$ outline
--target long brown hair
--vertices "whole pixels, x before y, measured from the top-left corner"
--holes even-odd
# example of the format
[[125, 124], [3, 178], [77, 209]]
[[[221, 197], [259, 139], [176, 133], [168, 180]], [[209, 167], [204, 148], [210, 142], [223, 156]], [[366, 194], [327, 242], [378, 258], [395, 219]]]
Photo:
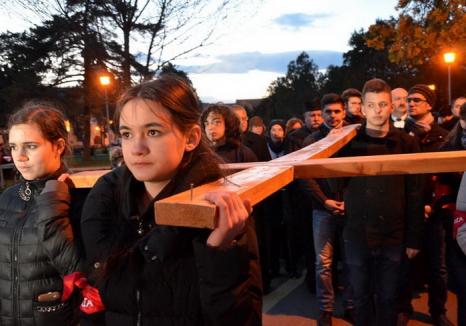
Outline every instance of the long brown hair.
[[68, 140], [68, 133], [65, 124], [65, 118], [58, 104], [47, 101], [34, 99], [27, 102], [16, 112], [10, 116], [8, 123], [8, 131], [15, 125], [22, 124], [36, 124], [39, 128], [44, 138], [53, 144], [60, 139], [63, 139], [65, 143], [65, 149], [61, 154], [62, 158], [71, 149]]
[[[123, 94], [118, 101], [114, 117], [115, 125], [115, 130], [118, 130], [120, 117], [122, 109], [128, 102], [137, 99], [160, 103], [170, 114], [176, 127], [184, 133], [194, 126], [200, 124], [201, 108], [200, 102], [196, 93], [192, 87], [183, 79], [173, 74], [164, 74], [157, 79], [140, 84], [130, 88]], [[197, 148], [193, 151], [185, 153], [180, 166], [182, 168], [188, 165], [193, 158], [201, 154], [216, 157], [211, 150], [205, 137], [202, 137], [201, 141]]]

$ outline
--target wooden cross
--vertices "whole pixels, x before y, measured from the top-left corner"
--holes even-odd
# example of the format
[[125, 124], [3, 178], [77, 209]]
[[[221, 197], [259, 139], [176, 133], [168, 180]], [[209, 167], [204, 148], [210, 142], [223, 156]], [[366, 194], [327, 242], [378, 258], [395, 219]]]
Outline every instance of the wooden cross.
[[[466, 170], [466, 151], [367, 156], [335, 158], [328, 158], [349, 142], [356, 135], [359, 125], [351, 125], [340, 129], [334, 129], [327, 137], [300, 150], [267, 162], [228, 164], [221, 166], [228, 171], [235, 171], [242, 170], [217, 181], [186, 191], [156, 202], [155, 207], [156, 223], [167, 225], [206, 228], [214, 228], [216, 224], [216, 206], [203, 199], [206, 192], [220, 189], [235, 192], [243, 199], [248, 199], [253, 206], [297, 178], [317, 178], [355, 176], [395, 175], [462, 171]], [[87, 171], [74, 174], [70, 176], [77, 187], [92, 187], [98, 178], [109, 171]]]

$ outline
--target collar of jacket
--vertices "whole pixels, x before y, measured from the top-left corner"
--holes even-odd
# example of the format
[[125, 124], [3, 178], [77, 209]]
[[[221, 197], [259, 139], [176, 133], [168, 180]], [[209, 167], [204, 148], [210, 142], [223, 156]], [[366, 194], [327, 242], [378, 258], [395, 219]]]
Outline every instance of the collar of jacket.
[[[49, 180], [54, 180], [58, 178], [61, 174], [68, 172], [68, 170], [66, 166], [62, 163], [59, 169], [53, 173], [41, 179], [31, 180], [25, 180], [21, 174], [19, 178], [20, 182], [19, 188], [19, 192], [24, 192], [25, 189], [28, 188], [32, 191], [30, 197], [33, 198], [40, 194], [44, 187], [45, 187], [45, 183]], [[21, 197], [20, 193], [19, 196]]]
[[188, 165], [183, 168], [179, 169], [172, 179], [155, 198], [152, 199], [148, 205], [143, 208], [139, 205], [139, 201], [145, 194], [145, 190], [144, 183], [135, 179], [134, 177], [126, 166], [120, 167], [125, 170], [123, 172], [127, 177], [123, 179], [128, 181], [124, 184], [125, 194], [131, 194], [131, 196], [126, 196], [123, 205], [127, 206], [124, 211], [129, 212], [128, 218], [140, 217], [144, 219], [146, 223], [151, 223], [154, 215], [154, 202], [190, 189], [191, 184], [195, 187], [210, 182], [214, 181], [222, 177], [218, 162], [214, 157], [213, 153], [209, 152], [205, 152], [194, 155]]
[[373, 139], [379, 139], [389, 141], [398, 141], [399, 139], [399, 133], [402, 132], [402, 131], [395, 127], [391, 124], [389, 124], [389, 130], [386, 136], [385, 137], [377, 138], [368, 136], [366, 132], [367, 126], [366, 122], [364, 121], [361, 125], [360, 129], [358, 131], [358, 135], [366, 138]]

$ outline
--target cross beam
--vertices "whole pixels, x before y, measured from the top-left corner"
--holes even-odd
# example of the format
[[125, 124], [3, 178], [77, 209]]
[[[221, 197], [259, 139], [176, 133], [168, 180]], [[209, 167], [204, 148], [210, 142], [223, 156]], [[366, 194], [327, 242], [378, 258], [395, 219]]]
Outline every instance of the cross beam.
[[[247, 199], [254, 205], [297, 178], [314, 178], [414, 174], [462, 171], [466, 169], [466, 151], [407, 154], [351, 157], [337, 158], [327, 158], [335, 153], [355, 136], [358, 125], [351, 125], [331, 134], [322, 140], [295, 152], [267, 162], [225, 164], [221, 167], [229, 172], [240, 171], [224, 178], [156, 202], [155, 207], [156, 222], [162, 224], [178, 226], [215, 228], [216, 222], [216, 207], [203, 199], [205, 192], [219, 189], [236, 192], [242, 199]], [[70, 176], [77, 187], [92, 187], [96, 180], [109, 171], [89, 171], [74, 174]]]

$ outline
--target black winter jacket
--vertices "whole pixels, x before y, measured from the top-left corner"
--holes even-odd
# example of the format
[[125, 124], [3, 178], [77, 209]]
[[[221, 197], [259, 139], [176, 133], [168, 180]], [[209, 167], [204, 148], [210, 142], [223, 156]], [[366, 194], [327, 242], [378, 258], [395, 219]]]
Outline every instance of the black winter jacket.
[[[153, 325], [261, 325], [261, 285], [256, 236], [251, 221], [247, 223], [246, 232], [230, 250], [220, 250], [207, 247], [205, 242], [210, 230], [155, 225], [153, 203], [141, 208], [140, 200], [145, 190], [143, 183], [136, 180], [125, 166], [104, 175], [90, 192], [83, 210], [82, 232], [89, 265], [94, 267], [94, 282], [99, 289], [105, 308], [105, 323], [110, 326]], [[209, 168], [213, 164], [206, 159], [194, 161], [183, 173], [178, 173], [154, 200], [158, 200], [188, 189], [192, 183], [196, 186], [218, 178], [219, 174], [213, 174]], [[124, 253], [118, 257], [117, 252]]]
[[215, 148], [215, 153], [219, 156], [227, 163], [232, 163], [253, 162], [257, 162], [258, 158], [251, 149], [241, 143], [237, 145], [231, 144], [226, 144], [219, 146]]
[[[312, 195], [312, 205], [314, 209], [326, 210], [325, 205], [325, 201], [329, 199], [341, 201], [343, 200], [343, 178], [319, 178], [317, 179], [307, 179], [307, 182]], [[317, 131], [313, 132], [312, 134], [306, 137], [304, 141], [303, 146], [307, 146], [313, 143], [321, 140], [329, 134], [331, 130], [323, 122]], [[345, 126], [347, 122], [343, 122], [343, 126]], [[336, 154], [331, 157], [337, 156]]]
[[65, 183], [54, 180], [62, 172], [58, 172], [47, 180], [28, 181], [32, 193], [29, 201], [23, 200], [18, 194], [26, 189], [26, 181], [6, 189], [0, 197], [0, 325], [4, 326], [17, 325], [25, 326], [34, 325], [76, 325], [75, 308], [70, 302], [61, 303], [60, 299], [49, 302], [38, 302], [37, 298], [39, 294], [57, 291], [61, 293], [63, 288], [63, 276], [71, 273], [77, 270], [79, 262], [78, 254], [69, 217], [70, 211], [70, 196], [68, 187]]
[[[417, 175], [391, 175], [387, 176], [355, 177], [348, 179], [344, 194], [345, 210], [347, 219], [344, 231], [344, 239], [372, 247], [392, 245], [404, 245], [409, 248], [420, 249], [423, 235], [423, 206], [422, 195], [424, 177]], [[388, 135], [383, 138], [374, 138], [367, 135], [365, 125], [363, 125], [355, 138], [338, 153], [342, 156], [356, 156], [413, 153], [420, 151], [415, 138], [398, 129], [391, 126]]]

